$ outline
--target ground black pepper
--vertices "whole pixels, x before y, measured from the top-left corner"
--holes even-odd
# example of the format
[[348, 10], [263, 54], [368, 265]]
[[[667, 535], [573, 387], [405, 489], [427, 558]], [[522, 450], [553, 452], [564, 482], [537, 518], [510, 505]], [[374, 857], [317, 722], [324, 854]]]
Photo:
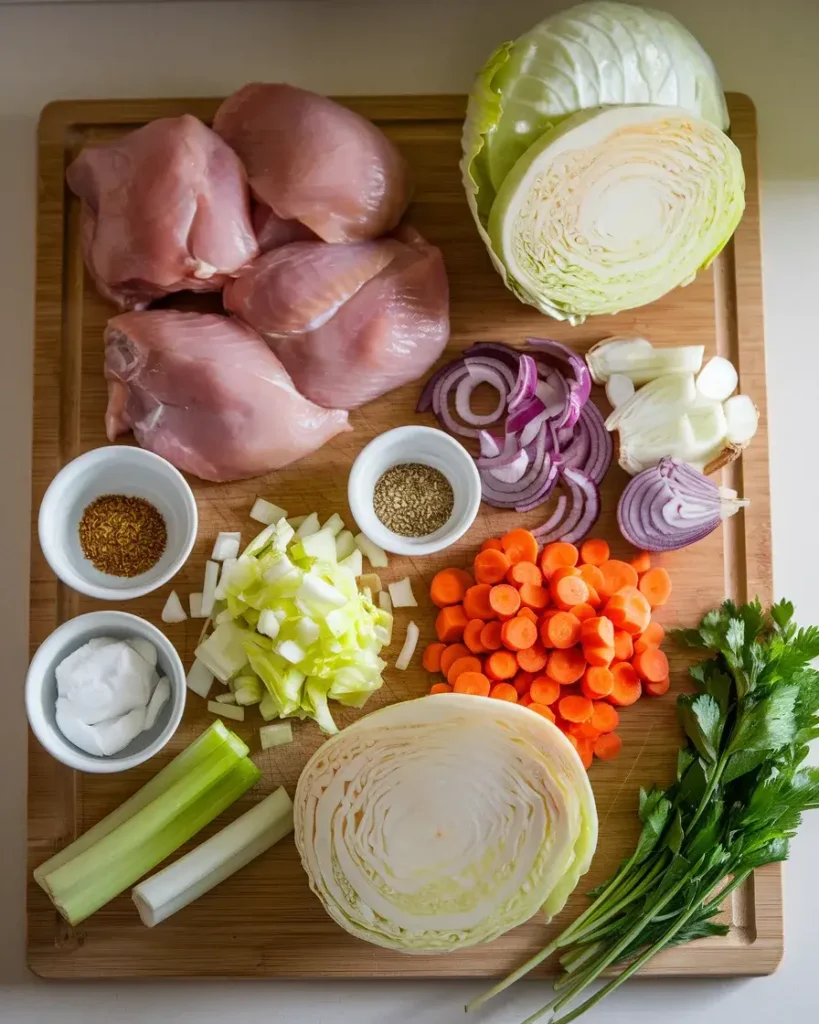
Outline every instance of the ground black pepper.
[[79, 524], [79, 538], [83, 553], [100, 572], [119, 577], [133, 577], [145, 572], [155, 565], [165, 550], [167, 539], [166, 524], [160, 512], [149, 502], [143, 498], [119, 495], [102, 495], [89, 504], [84, 511]]
[[452, 513], [454, 505], [454, 495], [452, 487], [445, 475], [435, 468], [417, 463], [398, 464], [386, 471], [376, 483], [374, 490], [374, 511], [381, 522], [392, 532], [405, 537], [421, 537], [433, 533], [445, 524]]

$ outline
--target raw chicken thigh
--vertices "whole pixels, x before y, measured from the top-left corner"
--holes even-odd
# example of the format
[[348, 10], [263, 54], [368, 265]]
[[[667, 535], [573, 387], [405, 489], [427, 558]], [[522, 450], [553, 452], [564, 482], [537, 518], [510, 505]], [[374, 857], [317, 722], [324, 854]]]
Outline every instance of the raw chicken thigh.
[[255, 331], [233, 320], [214, 315], [164, 310], [120, 314], [109, 321], [106, 331], [105, 374], [110, 386], [105, 429], [110, 440], [131, 429], [140, 445], [164, 457], [179, 468], [204, 479], [219, 482], [256, 476], [282, 467], [312, 452], [348, 427], [346, 411], [318, 407], [298, 393], [283, 366]]
[[284, 84], [249, 84], [227, 99], [217, 111], [213, 128], [239, 155], [245, 166], [255, 198], [268, 205], [281, 221], [296, 220], [327, 242], [360, 241], [375, 238], [396, 227], [409, 202], [410, 192], [408, 166], [398, 150], [373, 123], [328, 98]]
[[449, 306], [448, 283], [441, 253], [411, 228], [402, 227], [393, 238], [356, 245], [340, 246], [317, 243], [295, 243], [265, 255], [246, 268], [225, 290], [225, 306], [261, 333], [293, 378], [294, 384], [308, 399], [328, 408], [355, 408], [423, 375], [441, 355], [449, 336]]
[[249, 195], [245, 172], [238, 157], [222, 139], [194, 117], [186, 116], [156, 120], [113, 143], [85, 148], [67, 170], [68, 185], [82, 201], [82, 234], [86, 264], [100, 292], [123, 309], [141, 309], [165, 294], [182, 290], [219, 291], [229, 276], [259, 253], [250, 218]]

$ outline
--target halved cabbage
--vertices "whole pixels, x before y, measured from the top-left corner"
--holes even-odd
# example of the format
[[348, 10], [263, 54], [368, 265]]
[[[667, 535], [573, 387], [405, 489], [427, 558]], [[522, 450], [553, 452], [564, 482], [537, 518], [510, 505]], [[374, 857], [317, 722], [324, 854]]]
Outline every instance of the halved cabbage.
[[559, 911], [589, 866], [597, 843], [597, 814], [587, 775], [574, 748], [551, 722], [521, 706], [454, 693], [430, 696], [381, 709], [358, 721], [320, 747], [301, 773], [295, 796], [295, 840], [311, 886], [332, 918], [350, 934], [380, 946], [409, 953], [446, 952], [489, 941], [530, 918], [541, 907], [549, 918]]

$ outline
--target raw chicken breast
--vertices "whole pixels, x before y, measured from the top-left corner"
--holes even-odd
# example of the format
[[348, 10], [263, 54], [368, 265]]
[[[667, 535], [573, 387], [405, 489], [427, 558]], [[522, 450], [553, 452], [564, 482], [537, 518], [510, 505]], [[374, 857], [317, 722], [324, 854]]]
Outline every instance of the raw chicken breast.
[[[225, 300], [230, 310], [260, 331], [292, 377], [298, 390], [317, 404], [330, 408], [353, 409], [423, 375], [441, 355], [449, 336], [449, 304], [448, 283], [441, 253], [411, 228], [402, 227], [394, 238], [354, 247], [358, 252], [347, 262], [342, 251], [353, 247], [326, 246], [340, 252], [317, 258], [315, 277], [308, 288], [289, 283], [298, 281], [306, 244], [292, 245], [260, 258], [228, 289]], [[371, 267], [362, 255], [362, 250], [392, 254], [385, 267], [359, 285]], [[291, 326], [299, 320], [308, 325], [301, 334], [285, 333], [282, 326]], [[322, 313], [334, 310], [344, 295], [349, 296], [328, 319]], [[269, 260], [273, 255], [281, 255], [281, 264]], [[293, 260], [292, 275], [287, 261]]]
[[219, 482], [256, 476], [282, 467], [314, 451], [337, 434], [349, 428], [344, 410], [320, 408], [297, 393], [286, 370], [260, 337], [248, 327], [222, 316], [165, 310], [120, 314], [109, 321], [105, 334], [105, 374], [110, 386], [105, 428], [110, 441], [131, 429], [140, 445], [164, 457], [180, 469], [207, 480]]
[[264, 253], [295, 241], [318, 240], [318, 236], [312, 231], [300, 222], [296, 220], [284, 220], [280, 218], [267, 206], [263, 204], [256, 204], [252, 216], [253, 226], [260, 251]]
[[186, 116], [156, 120], [113, 143], [85, 148], [67, 170], [68, 185], [82, 201], [82, 232], [86, 265], [100, 292], [123, 309], [141, 309], [165, 294], [182, 290], [219, 291], [227, 278], [259, 253], [250, 218], [249, 194], [245, 173], [239, 159], [224, 141], [195, 117]]
[[240, 156], [246, 168], [253, 193], [258, 200], [268, 205], [281, 220], [297, 220], [328, 242], [350, 242], [375, 238], [396, 227], [410, 199], [409, 170], [399, 151], [373, 123], [328, 98], [284, 84], [249, 84], [223, 102], [214, 119], [213, 128]]

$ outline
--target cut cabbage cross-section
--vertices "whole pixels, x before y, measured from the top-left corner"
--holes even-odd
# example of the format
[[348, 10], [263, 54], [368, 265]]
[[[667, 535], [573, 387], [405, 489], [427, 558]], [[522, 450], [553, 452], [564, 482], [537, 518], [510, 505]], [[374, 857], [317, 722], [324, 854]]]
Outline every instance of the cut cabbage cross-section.
[[719, 128], [678, 108], [638, 105], [593, 110], [574, 115], [536, 141], [517, 162], [502, 184], [490, 213], [488, 227], [493, 250], [505, 266], [507, 285], [524, 301], [557, 318], [579, 323], [589, 315], [613, 313], [650, 303], [679, 285], [686, 284], [722, 250], [736, 228], [744, 208], [744, 178], [739, 150]]
[[587, 776], [575, 749], [551, 722], [521, 706], [458, 694], [433, 695], [384, 708], [356, 722], [324, 744], [309, 761], [298, 782], [294, 807], [296, 843], [311, 886], [332, 918], [350, 934], [380, 946], [410, 953], [445, 952], [489, 941], [528, 919], [542, 907], [549, 918], [560, 910], [590, 864], [597, 838], [597, 813]]

